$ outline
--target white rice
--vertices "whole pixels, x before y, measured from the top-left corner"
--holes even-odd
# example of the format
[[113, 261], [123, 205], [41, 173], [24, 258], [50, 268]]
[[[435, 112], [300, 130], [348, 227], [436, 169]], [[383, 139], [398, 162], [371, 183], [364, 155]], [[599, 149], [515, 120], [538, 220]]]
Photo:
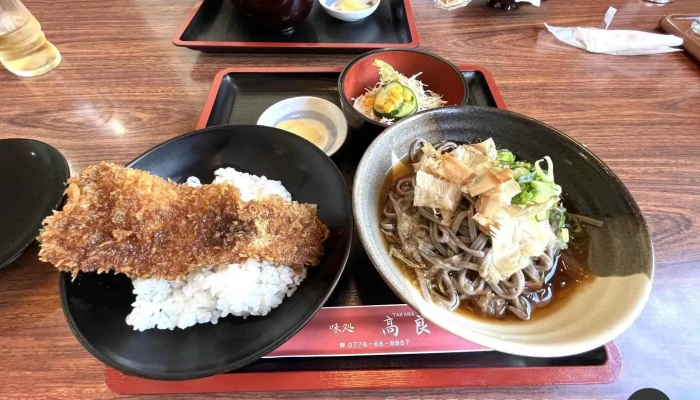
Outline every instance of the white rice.
[[[269, 180], [264, 176], [261, 177], [237, 171], [233, 168], [222, 168], [215, 171], [215, 177], [212, 183], [215, 184], [227, 183], [235, 186], [239, 189], [242, 201], [259, 200], [272, 195], [277, 195], [288, 201], [292, 201], [291, 195], [281, 183], [280, 181], [275, 181]], [[194, 187], [198, 187], [202, 185], [197, 177], [188, 177], [187, 184]]]
[[[132, 304], [133, 310], [126, 318], [126, 323], [139, 331], [155, 328], [172, 330], [176, 327], [183, 329], [199, 323], [217, 323], [218, 319], [231, 315], [245, 318], [250, 315], [262, 317], [281, 304], [285, 297], [291, 296], [306, 276], [306, 267], [295, 268], [285, 265], [278, 265], [265, 261], [249, 260], [242, 264], [224, 264], [204, 267], [190, 273], [183, 279], [171, 281], [160, 279], [132, 279], [136, 301]], [[277, 195], [291, 202], [291, 195], [279, 181], [271, 181], [266, 178], [239, 172], [232, 168], [225, 168], [215, 171], [214, 184], [233, 184], [238, 188], [244, 201], [258, 200], [271, 195]], [[197, 177], [190, 177], [187, 181], [187, 185], [196, 186], [202, 185]]]

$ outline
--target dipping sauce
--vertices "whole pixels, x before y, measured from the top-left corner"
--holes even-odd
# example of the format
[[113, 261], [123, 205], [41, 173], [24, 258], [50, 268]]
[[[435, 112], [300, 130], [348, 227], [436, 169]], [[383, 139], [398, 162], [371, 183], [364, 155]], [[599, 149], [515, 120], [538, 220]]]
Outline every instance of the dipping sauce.
[[352, 12], [353, 11], [359, 11], [364, 10], [369, 8], [373, 5], [368, 2], [360, 0], [337, 0], [331, 4], [331, 8], [335, 10]]
[[[400, 251], [410, 236], [401, 233], [400, 227], [429, 246], [433, 245], [435, 254], [440, 251], [434, 243], [447, 245], [450, 241], [436, 242], [440, 234], [435, 225], [443, 222], [429, 219], [426, 215], [433, 216], [431, 211], [421, 213], [417, 207], [413, 207], [414, 199], [415, 172], [408, 156], [402, 160], [392, 153], [392, 167], [387, 173], [380, 192], [377, 211], [387, 252], [407, 280], [420, 292], [429, 291], [430, 300], [435, 301], [440, 295], [449, 300], [447, 291], [453, 291], [458, 296], [455, 312], [467, 316], [493, 321], [523, 323], [523, 319], [529, 320], [544, 317], [554, 312], [586, 283], [594, 279], [588, 264], [591, 247], [587, 228], [571, 217], [567, 217], [567, 225], [569, 232], [568, 249], [555, 252], [548, 270], [540, 263], [532, 264], [537, 279], [525, 275], [525, 285], [522, 292], [514, 299], [500, 298], [500, 307], [494, 300], [497, 296], [485, 283], [480, 290], [470, 285], [471, 293], [461, 292], [455, 287], [460, 280], [465, 279], [475, 282], [481, 280], [479, 270], [482, 261], [475, 259], [470, 260], [477, 268], [460, 269], [445, 270], [443, 280], [440, 275], [428, 275], [430, 271], [450, 264], [449, 258], [453, 257], [461, 248], [445, 255], [440, 254], [435, 256], [442, 264], [426, 259], [432, 249], [421, 254], [425, 258], [417, 259], [410, 253], [399, 253], [398, 257], [392, 254], [392, 249]], [[525, 301], [522, 312], [528, 317], [523, 318], [505, 308], [516, 301]], [[459, 233], [465, 228], [460, 222], [454, 238], [465, 240], [470, 233]], [[576, 211], [575, 207], [560, 195], [560, 199], [568, 211]], [[473, 212], [467, 199], [460, 199], [463, 203], [462, 210]], [[445, 279], [449, 280], [453, 287], [443, 291], [446, 286]], [[402, 215], [403, 225], [399, 225], [398, 213]], [[487, 235], [487, 246], [491, 246], [491, 238]], [[397, 206], [401, 208], [401, 213], [394, 212]], [[395, 205], [389, 201], [390, 194]], [[423, 237], [419, 236], [421, 231], [425, 232]], [[471, 218], [468, 213], [464, 220]], [[481, 231], [477, 225], [477, 235]], [[419, 263], [424, 267], [417, 267]]]
[[330, 139], [330, 135], [327, 126], [323, 122], [309, 118], [301, 118], [299, 119], [289, 119], [279, 122], [275, 127], [295, 134], [305, 139], [322, 149], [326, 148]]

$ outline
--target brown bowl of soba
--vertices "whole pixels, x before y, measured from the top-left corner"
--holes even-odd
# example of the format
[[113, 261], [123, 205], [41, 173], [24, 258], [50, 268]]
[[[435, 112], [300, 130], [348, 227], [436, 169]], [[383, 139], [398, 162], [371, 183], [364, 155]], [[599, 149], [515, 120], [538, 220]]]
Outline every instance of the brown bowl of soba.
[[627, 329], [641, 313], [650, 294], [654, 268], [653, 250], [646, 222], [632, 196], [612, 170], [586, 148], [558, 130], [526, 116], [499, 109], [468, 107], [447, 107], [416, 114], [386, 129], [367, 149], [357, 169], [353, 191], [354, 215], [360, 238], [375, 267], [392, 290], [423, 317], [462, 338], [502, 352], [535, 357], [556, 357], [581, 353], [606, 344]]

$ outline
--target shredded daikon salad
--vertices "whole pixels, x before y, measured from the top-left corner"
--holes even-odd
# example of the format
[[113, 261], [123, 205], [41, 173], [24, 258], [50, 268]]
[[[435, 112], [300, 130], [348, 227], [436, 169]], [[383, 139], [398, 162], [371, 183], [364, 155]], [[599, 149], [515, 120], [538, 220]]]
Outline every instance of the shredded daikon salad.
[[416, 97], [418, 104], [418, 112], [425, 110], [437, 108], [446, 105], [447, 101], [442, 100], [441, 95], [426, 89], [427, 86], [417, 79], [421, 73], [416, 74], [410, 77], [407, 77], [397, 72], [392, 66], [385, 62], [380, 60], [374, 60], [373, 65], [379, 68], [380, 81], [372, 88], [367, 88], [365, 93], [357, 98], [353, 99], [353, 107], [364, 115], [373, 120], [382, 123], [390, 125], [394, 123], [395, 119], [391, 118], [379, 117], [374, 113], [372, 102], [368, 99], [373, 99], [382, 87], [392, 82], [398, 81], [402, 85], [412, 90]]

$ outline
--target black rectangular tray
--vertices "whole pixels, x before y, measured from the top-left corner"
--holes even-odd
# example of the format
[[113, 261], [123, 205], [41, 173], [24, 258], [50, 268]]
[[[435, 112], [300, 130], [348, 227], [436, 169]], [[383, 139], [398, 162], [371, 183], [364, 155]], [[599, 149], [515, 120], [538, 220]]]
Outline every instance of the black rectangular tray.
[[297, 52], [360, 52], [387, 47], [404, 48], [418, 47], [419, 42], [416, 27], [409, 0], [382, 0], [377, 9], [371, 16], [357, 22], [348, 22], [337, 20], [326, 13], [316, 1], [308, 18], [291, 32], [286, 33], [257, 29], [253, 27], [239, 15], [230, 0], [199, 0], [172, 38], [175, 45], [210, 52], [225, 52], [244, 51], [249, 52], [272, 51]]
[[[229, 124], [256, 124], [259, 116], [270, 106], [279, 101], [296, 96], [310, 96], [321, 97], [339, 106], [339, 98], [337, 84], [340, 68], [276, 68], [236, 69], [222, 70], [217, 76], [207, 99], [197, 128]], [[329, 307], [392, 304], [403, 304], [396, 295], [388, 288], [371, 263], [356, 232], [344, 273], [338, 285], [325, 305]], [[490, 73], [485, 69], [475, 66], [464, 66], [460, 68], [468, 87], [469, 95], [468, 105], [506, 108]], [[352, 187], [355, 171], [362, 155], [374, 136], [360, 132], [350, 131], [345, 144], [332, 158], [344, 176], [348, 188]]]

